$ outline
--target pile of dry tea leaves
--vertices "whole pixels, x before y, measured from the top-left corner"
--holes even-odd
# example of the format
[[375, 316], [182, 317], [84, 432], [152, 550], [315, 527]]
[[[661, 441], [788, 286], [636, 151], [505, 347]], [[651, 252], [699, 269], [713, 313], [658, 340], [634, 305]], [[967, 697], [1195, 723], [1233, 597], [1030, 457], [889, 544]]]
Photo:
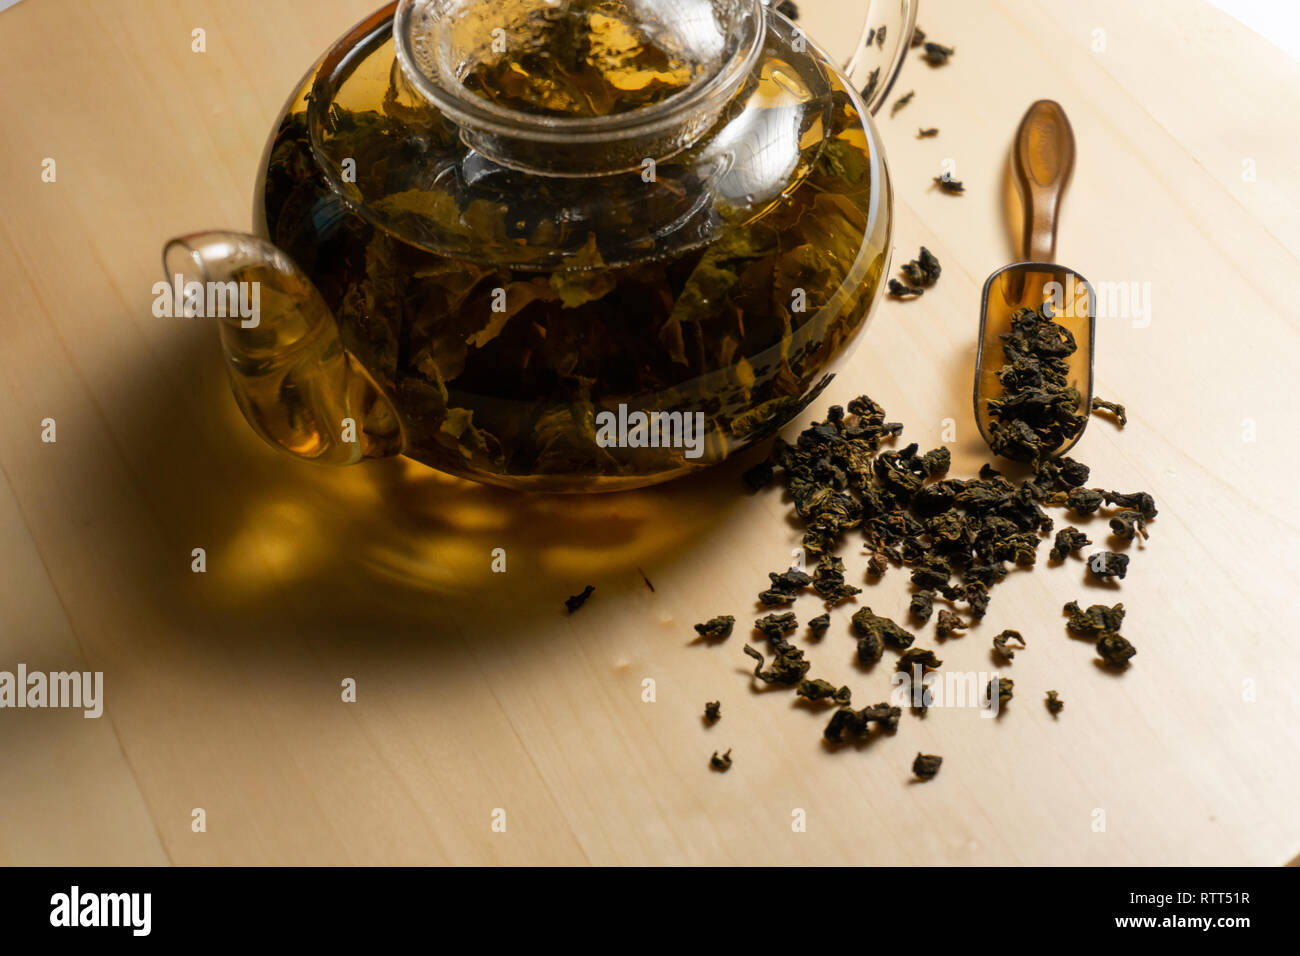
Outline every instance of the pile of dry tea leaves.
[[[757, 600], [766, 607], [786, 607], [809, 590], [822, 598], [828, 611], [807, 623], [814, 641], [828, 628], [830, 611], [863, 591], [847, 580], [844, 562], [836, 553], [854, 531], [862, 536], [870, 556], [864, 584], [874, 583], [892, 566], [909, 572], [912, 589], [908, 616], [925, 628], [941, 601], [934, 632], [937, 641], [955, 637], [986, 614], [994, 587], [1015, 567], [1033, 567], [1056, 526], [1047, 507], [1085, 517], [1112, 506], [1111, 531], [1121, 541], [1143, 535], [1158, 511], [1150, 494], [1089, 489], [1090, 468], [1073, 458], [1052, 454], [1079, 434], [1086, 422], [1085, 400], [1068, 382], [1065, 363], [1077, 345], [1046, 307], [1019, 311], [1003, 340], [1002, 397], [990, 401], [995, 449], [1018, 463], [1015, 479], [985, 464], [976, 478], [949, 478], [950, 452], [942, 447], [922, 453], [917, 444], [887, 449], [904, 432], [902, 424], [889, 422], [883, 407], [865, 395], [829, 410], [825, 420], [808, 426], [792, 444], [777, 438], [770, 457], [744, 474], [745, 484], [755, 491], [779, 479], [803, 528], [802, 550], [817, 565], [810, 573], [794, 568], [771, 573]], [[822, 736], [832, 745], [897, 729], [902, 709], [885, 703], [854, 710], [851, 690], [809, 675], [813, 665], [789, 638], [800, 626], [792, 610], [759, 617], [754, 630], [765, 638], [765, 653], [746, 644], [756, 681], [792, 688], [804, 699], [836, 705]], [[931, 671], [943, 664], [931, 650], [915, 647], [916, 633], [862, 605], [851, 616], [859, 667], [871, 670], [887, 648], [898, 652], [897, 669]], [[1080, 607], [1074, 601], [1065, 606], [1068, 633], [1093, 641], [1098, 656], [1108, 667], [1123, 670], [1137, 651], [1119, 632], [1124, 605]], [[1056, 533], [1048, 560], [1060, 564], [1092, 543], [1080, 530], [1068, 526]], [[1087, 570], [1097, 578], [1124, 577], [1129, 556], [1103, 550], [1090, 556]], [[1018, 631], [1004, 629], [994, 640], [994, 649], [1006, 662], [1027, 645]], [[1000, 677], [986, 691], [1003, 706], [1012, 699], [1013, 681]], [[1053, 690], [1044, 701], [1054, 717], [1064, 707]], [[1090, 409], [1119, 415], [1114, 404], [1100, 400]], [[926, 757], [920, 771], [937, 770], [939, 758]], [[696, 626], [703, 634], [720, 630], [711, 624]]]

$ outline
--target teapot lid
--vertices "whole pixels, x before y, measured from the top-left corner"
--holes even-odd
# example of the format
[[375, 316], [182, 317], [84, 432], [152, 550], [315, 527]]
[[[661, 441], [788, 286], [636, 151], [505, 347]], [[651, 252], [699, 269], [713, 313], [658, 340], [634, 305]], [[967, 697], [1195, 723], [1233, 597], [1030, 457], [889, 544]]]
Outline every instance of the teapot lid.
[[[522, 269], [599, 268], [676, 255], [716, 238], [723, 225], [760, 216], [801, 180], [819, 156], [833, 108], [866, 109], [858, 95], [831, 80], [834, 68], [792, 22], [751, 0], [403, 0], [362, 24], [330, 50], [317, 71], [308, 100], [308, 125], [314, 156], [332, 188], [357, 215], [408, 243], [444, 255]], [[579, 69], [564, 47], [576, 39], [586, 45]]]

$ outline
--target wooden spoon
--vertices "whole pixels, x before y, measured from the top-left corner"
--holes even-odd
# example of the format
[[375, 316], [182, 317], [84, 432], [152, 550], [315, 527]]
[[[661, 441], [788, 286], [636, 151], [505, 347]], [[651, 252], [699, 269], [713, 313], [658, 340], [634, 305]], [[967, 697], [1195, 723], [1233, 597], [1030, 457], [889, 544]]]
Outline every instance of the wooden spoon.
[[[1038, 308], [1051, 299], [1055, 320], [1071, 331], [1079, 348], [1069, 359], [1070, 383], [1083, 397], [1085, 428], [1092, 397], [1095, 320], [1095, 293], [1090, 283], [1075, 271], [1053, 263], [1061, 199], [1073, 171], [1076, 151], [1073, 133], [1063, 108], [1053, 100], [1039, 100], [1031, 106], [1020, 123], [1013, 149], [1012, 172], [1023, 202], [1023, 260], [995, 272], [985, 283], [982, 297], [974, 393], [975, 417], [984, 441], [990, 442], [988, 399], [1000, 397], [1004, 391], [996, 373], [1004, 363], [1000, 335], [1010, 331], [1012, 315], [1021, 308]], [[1083, 434], [1083, 427], [1075, 437], [1053, 451], [1054, 457], [1068, 451]]]

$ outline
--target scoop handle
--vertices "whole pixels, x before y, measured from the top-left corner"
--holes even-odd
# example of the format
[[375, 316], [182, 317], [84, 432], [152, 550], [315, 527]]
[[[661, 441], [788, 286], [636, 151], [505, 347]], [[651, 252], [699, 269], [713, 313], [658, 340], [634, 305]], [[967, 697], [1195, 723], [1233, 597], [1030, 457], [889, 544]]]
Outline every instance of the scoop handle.
[[1019, 126], [1013, 153], [1015, 178], [1022, 197], [1024, 214], [1023, 248], [1025, 261], [1054, 262], [1058, 216], [1061, 198], [1073, 172], [1076, 152], [1074, 134], [1061, 104], [1051, 100], [1038, 100], [1028, 109]]

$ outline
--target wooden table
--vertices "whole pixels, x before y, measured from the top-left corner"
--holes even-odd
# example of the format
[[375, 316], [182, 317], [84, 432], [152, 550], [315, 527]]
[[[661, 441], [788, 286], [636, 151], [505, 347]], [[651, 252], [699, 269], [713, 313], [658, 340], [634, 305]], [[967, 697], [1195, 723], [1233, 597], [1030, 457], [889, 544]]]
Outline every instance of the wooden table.
[[[1019, 627], [1030, 643], [1010, 667], [1018, 696], [1001, 720], [938, 707], [861, 751], [830, 752], [818, 742], [824, 717], [751, 687], [741, 647], [765, 571], [785, 565], [797, 537], [778, 492], [737, 495], [739, 464], [647, 493], [585, 498], [525, 497], [464, 483], [399, 460], [335, 472], [276, 456], [246, 429], [228, 391], [212, 328], [151, 315], [163, 240], [205, 226], [247, 228], [257, 159], [276, 113], [301, 72], [374, 0], [123, 0], [105, 5], [30, 0], [0, 14], [0, 290], [0, 561], [0, 669], [104, 671], [105, 717], [55, 710], [0, 710], [0, 862], [109, 864], [433, 863], [1282, 864], [1300, 852], [1300, 640], [1296, 639], [1297, 297], [1300, 292], [1300, 66], [1208, 5], [1181, 1], [925, 0], [919, 24], [958, 50], [949, 67], [931, 70], [912, 53], [898, 88], [917, 96], [896, 118], [881, 117], [897, 199], [896, 263], [926, 244], [945, 264], [941, 282], [918, 302], [886, 302], [829, 400], [869, 391], [928, 448], [955, 419], [954, 474], [971, 474], [985, 458], [968, 401], [979, 292], [985, 276], [1014, 257], [1006, 154], [1017, 120], [1036, 97], [1064, 103], [1079, 141], [1079, 164], [1065, 208], [1058, 256], [1097, 282], [1150, 283], [1150, 323], [1113, 318], [1100, 325], [1097, 393], [1128, 404], [1127, 429], [1094, 419], [1078, 450], [1100, 486], [1153, 491], [1161, 513], [1116, 597], [1085, 584], [1078, 563], [1011, 576], [982, 625], [942, 648], [949, 667], [990, 671], [989, 637]], [[1139, 657], [1119, 678], [1095, 666], [1088, 645], [1065, 637], [1061, 605], [1123, 599]], [[885, 697], [888, 668], [857, 672], [844, 609], [813, 657], [819, 675], [852, 684], [863, 702]], [[858, 600], [902, 620], [906, 577], [896, 570]], [[738, 616], [738, 634], [717, 648], [693, 644], [692, 624], [720, 612]], [[917, 750], [945, 756], [941, 776], [924, 786], [908, 782]], [[947, 157], [968, 189], [960, 199], [927, 187]], [[597, 592], [571, 617], [561, 601], [592, 582]], [[710, 752], [733, 748], [731, 772], [709, 772]], [[1068, 702], [1055, 721], [1041, 703], [1050, 686]], [[720, 698], [724, 719], [706, 730], [701, 707]], [[207, 29], [207, 54], [191, 53], [192, 28]], [[490, 572], [492, 549], [507, 549], [507, 573]], [[207, 549], [207, 573], [190, 572], [196, 547]], [[41, 182], [43, 158], [57, 160], [57, 182]], [[57, 421], [57, 443], [40, 441], [44, 418]], [[341, 701], [343, 679], [356, 680], [357, 702]], [[820, 609], [807, 597], [794, 608], [802, 620]], [[940, 126], [937, 139], [915, 139], [917, 126]]]

